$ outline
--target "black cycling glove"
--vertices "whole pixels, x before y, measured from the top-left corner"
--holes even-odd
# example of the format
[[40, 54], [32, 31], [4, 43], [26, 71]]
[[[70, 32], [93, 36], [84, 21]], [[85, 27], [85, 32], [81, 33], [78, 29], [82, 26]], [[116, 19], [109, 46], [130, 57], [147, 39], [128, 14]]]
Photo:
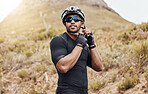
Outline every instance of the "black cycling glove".
[[87, 38], [84, 38], [86, 37], [82, 34], [79, 34], [77, 39], [76, 40], [77, 46], [79, 46], [84, 48], [87, 43]]
[[87, 42], [89, 46], [90, 49], [97, 47], [96, 46], [94, 42], [94, 36], [92, 32], [91, 32], [87, 38]]

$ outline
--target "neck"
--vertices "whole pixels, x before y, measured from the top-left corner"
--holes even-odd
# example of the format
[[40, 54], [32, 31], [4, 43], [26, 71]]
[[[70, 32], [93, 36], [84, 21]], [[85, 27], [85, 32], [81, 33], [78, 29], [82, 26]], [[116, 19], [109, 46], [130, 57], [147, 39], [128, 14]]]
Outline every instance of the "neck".
[[68, 32], [65, 32], [74, 40], [76, 40], [78, 36], [79, 35], [74, 35]]

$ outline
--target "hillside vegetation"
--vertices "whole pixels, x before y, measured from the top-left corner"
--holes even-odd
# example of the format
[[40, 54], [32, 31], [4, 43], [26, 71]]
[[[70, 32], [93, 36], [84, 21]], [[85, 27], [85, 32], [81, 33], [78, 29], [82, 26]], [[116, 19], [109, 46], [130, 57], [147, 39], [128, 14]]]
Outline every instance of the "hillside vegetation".
[[[11, 13], [0, 25], [0, 90], [1, 94], [55, 94], [55, 89], [56, 91], [58, 77], [57, 72], [51, 60], [50, 52], [49, 48], [50, 40], [55, 36], [64, 32], [65, 32], [64, 26], [62, 25], [61, 20], [59, 16], [66, 7], [69, 6], [69, 2], [63, 7], [63, 3], [55, 3], [55, 5], [51, 3], [56, 1], [52, 0], [42, 0], [46, 2], [44, 4], [40, 2], [40, 7], [34, 9], [38, 11], [32, 11], [28, 12], [28, 7], [23, 8], [24, 11], [17, 13], [22, 8], [18, 8]], [[119, 15], [109, 8], [101, 6], [101, 7], [96, 6], [92, 6], [93, 4], [84, 3], [84, 0], [82, 0], [81, 5], [77, 3], [74, 5], [77, 5], [85, 11], [86, 17], [86, 26], [91, 29], [95, 36], [95, 41], [99, 52], [103, 60], [104, 70], [100, 72], [96, 72], [88, 67], [89, 94], [148, 94], [148, 23], [145, 23], [138, 25], [133, 24], [123, 19]], [[46, 14], [45, 19], [47, 25], [51, 25], [48, 30], [44, 26], [42, 18], [40, 16], [40, 12], [41, 8], [43, 14]], [[51, 15], [51, 11], [54, 9], [54, 13], [53, 11], [52, 13], [56, 15]], [[22, 7], [25, 2], [24, 2], [18, 7]], [[24, 15], [26, 11], [28, 15]], [[45, 4], [50, 5], [50, 6], [45, 6]], [[40, 0], [33, 0], [36, 2]], [[62, 0], [55, 0], [60, 2]], [[64, 3], [70, 1], [66, 0]], [[36, 4], [33, 6], [37, 6]], [[57, 4], [59, 6], [55, 6]], [[22, 17], [19, 19], [17, 18]], [[13, 25], [15, 28], [14, 30]], [[98, 1], [94, 0], [92, 1]]]
[[[126, 21], [115, 12], [107, 6], [103, 0], [98, 0], [100, 1], [94, 0], [73, 0], [73, 2], [68, 0], [59, 0], [23, 0], [23, 2], [11, 13], [5, 18], [3, 22], [0, 23], [0, 33], [11, 32], [9, 33], [14, 32], [18, 33], [23, 32], [31, 32], [45, 27], [43, 23], [43, 17], [47, 25], [53, 27], [57, 29], [63, 29], [64, 27], [61, 20], [61, 15], [65, 8], [66, 8], [72, 5], [80, 7], [84, 12], [86, 17], [86, 26], [88, 27], [95, 28], [102, 27], [112, 28], [117, 27], [121, 27], [127, 24], [130, 24], [130, 22]], [[107, 26], [111, 24], [113, 25], [109, 27]]]

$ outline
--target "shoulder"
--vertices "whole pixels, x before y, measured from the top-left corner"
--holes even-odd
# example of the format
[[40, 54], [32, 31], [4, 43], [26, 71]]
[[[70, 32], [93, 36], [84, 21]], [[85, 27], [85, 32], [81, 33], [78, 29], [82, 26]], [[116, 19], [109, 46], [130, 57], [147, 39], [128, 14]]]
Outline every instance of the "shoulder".
[[57, 43], [65, 42], [66, 40], [66, 33], [63, 33], [59, 35], [54, 37], [51, 41], [50, 44]]

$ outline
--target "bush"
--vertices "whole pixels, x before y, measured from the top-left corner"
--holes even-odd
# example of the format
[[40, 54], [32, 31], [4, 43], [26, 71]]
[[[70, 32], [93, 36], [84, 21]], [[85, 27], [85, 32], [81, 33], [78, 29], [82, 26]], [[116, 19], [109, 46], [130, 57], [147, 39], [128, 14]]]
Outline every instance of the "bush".
[[45, 72], [47, 71], [47, 68], [45, 64], [41, 64], [37, 66], [36, 65], [35, 70], [38, 72], [42, 71]]
[[27, 51], [25, 54], [27, 58], [31, 57], [33, 54], [33, 52], [31, 51]]
[[113, 74], [112, 77], [112, 82], [115, 82], [117, 75], [118, 74]]
[[30, 41], [31, 40], [37, 41], [40, 40], [45, 40], [46, 39], [55, 37], [57, 35], [61, 34], [61, 33], [65, 31], [63, 30], [58, 29], [60, 30], [58, 30], [51, 28], [46, 32], [46, 30], [47, 29], [43, 28], [41, 29], [40, 29], [31, 33], [26, 34], [26, 37], [28, 37]]
[[39, 93], [35, 90], [34, 84], [33, 86], [32, 84], [31, 89], [29, 94], [41, 94]]
[[121, 34], [118, 36], [118, 39], [121, 39], [123, 41], [129, 41], [130, 39], [128, 32], [125, 32]]
[[17, 74], [20, 78], [24, 79], [24, 78], [28, 77], [28, 72], [24, 70], [22, 70], [17, 73]]
[[12, 47], [10, 48], [9, 49], [9, 50], [14, 49], [12, 50], [19, 53], [20, 52], [25, 52], [26, 50], [30, 50], [31, 48], [31, 50], [35, 49], [35, 42], [30, 40], [18, 40], [14, 42]]
[[121, 40], [126, 42], [130, 41], [134, 39], [134, 40], [137, 39], [135, 40], [140, 40], [147, 39], [148, 37], [148, 23], [142, 23], [144, 24], [136, 25], [132, 28], [127, 31], [123, 32], [124, 33], [119, 34], [118, 39], [122, 39]]
[[145, 41], [139, 42], [135, 42], [133, 43], [133, 47], [131, 48], [132, 50], [131, 54], [130, 54], [132, 58], [134, 58], [140, 66], [144, 63], [146, 62], [144, 62], [147, 58], [148, 60], [148, 42], [146, 39]]
[[2, 38], [0, 38], [0, 44], [6, 41], [6, 39]]
[[145, 71], [144, 76], [148, 84], [148, 68], [146, 68]]
[[32, 78], [35, 83], [37, 80], [37, 75], [35, 74], [33, 74]]
[[148, 23], [142, 23], [144, 24], [136, 25], [132, 28], [128, 30], [133, 31], [140, 29], [144, 31], [145, 32], [147, 32], [148, 30]]
[[51, 72], [51, 74], [53, 74], [57, 73], [56, 68], [54, 67], [52, 67]]
[[2, 73], [2, 68], [0, 66], [0, 81], [2, 77], [3, 76]]
[[4, 58], [0, 56], [0, 63], [3, 62]]
[[106, 81], [104, 80], [99, 80], [95, 81], [89, 84], [89, 89], [93, 91], [94, 92], [98, 90], [105, 85]]
[[139, 79], [137, 75], [134, 75], [130, 76], [130, 74], [127, 74], [125, 78], [122, 82], [118, 84], [118, 89], [121, 90], [128, 90], [129, 88], [133, 88], [135, 86], [139, 83]]
[[[105, 57], [103, 55], [102, 59], [103, 57], [103, 62], [104, 70], [106, 71], [115, 67], [118, 67], [120, 65], [115, 61], [114, 60], [114, 55], [112, 53], [112, 56], [108, 55]], [[107, 56], [108, 56], [108, 57], [107, 58]], [[109, 58], [109, 56], [110, 56], [110, 57]]]
[[143, 30], [144, 32], [148, 32], [148, 23], [144, 23], [140, 25], [139, 24], [139, 28]]

